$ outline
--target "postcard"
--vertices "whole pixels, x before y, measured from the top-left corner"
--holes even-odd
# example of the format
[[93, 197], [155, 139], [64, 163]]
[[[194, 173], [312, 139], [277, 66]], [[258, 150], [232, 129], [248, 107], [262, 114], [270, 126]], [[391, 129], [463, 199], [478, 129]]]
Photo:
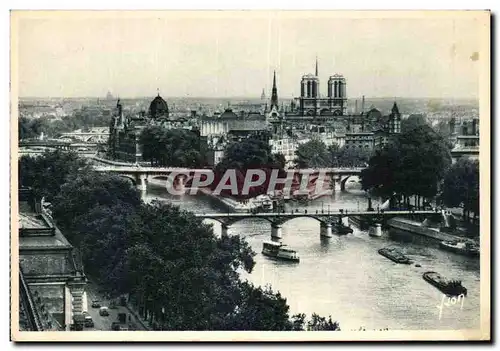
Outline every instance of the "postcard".
[[18, 341], [311, 341], [490, 340], [490, 11], [59, 11], [11, 11], [11, 340]]

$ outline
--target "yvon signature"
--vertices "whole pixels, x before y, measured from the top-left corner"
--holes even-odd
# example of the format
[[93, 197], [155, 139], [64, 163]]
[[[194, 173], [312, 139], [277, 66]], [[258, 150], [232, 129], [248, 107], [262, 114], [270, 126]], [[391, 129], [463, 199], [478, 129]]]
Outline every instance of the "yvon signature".
[[444, 307], [450, 307], [460, 305], [460, 308], [462, 311], [465, 299], [464, 293], [457, 296], [450, 297], [444, 294], [442, 296], [441, 302], [440, 304], [436, 306], [439, 310], [439, 319], [441, 319]]

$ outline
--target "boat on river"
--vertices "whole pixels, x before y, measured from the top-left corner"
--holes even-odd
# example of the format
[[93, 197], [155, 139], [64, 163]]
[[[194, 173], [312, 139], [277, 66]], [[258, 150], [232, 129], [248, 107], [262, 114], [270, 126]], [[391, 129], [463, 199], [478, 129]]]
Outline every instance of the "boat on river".
[[411, 264], [412, 262], [410, 259], [398, 250], [394, 248], [383, 248], [378, 250], [378, 253], [387, 258], [388, 258], [394, 262], [400, 264]]
[[336, 234], [341, 235], [345, 235], [353, 233], [353, 229], [351, 227], [344, 225], [341, 221], [332, 224], [332, 231]]
[[423, 279], [430, 283], [430, 284], [434, 286], [447, 295], [452, 296], [467, 295], [467, 290], [462, 284], [460, 280], [449, 280], [442, 276], [436, 272], [431, 271], [423, 273]]
[[477, 244], [467, 241], [463, 241], [457, 240], [455, 241], [444, 241], [440, 242], [439, 246], [444, 250], [464, 255], [475, 257], [479, 256], [480, 254], [479, 246]]
[[296, 251], [291, 249], [287, 248], [285, 244], [279, 243], [280, 242], [265, 241], [263, 244], [262, 254], [269, 257], [280, 260], [296, 262], [300, 262], [300, 259]]

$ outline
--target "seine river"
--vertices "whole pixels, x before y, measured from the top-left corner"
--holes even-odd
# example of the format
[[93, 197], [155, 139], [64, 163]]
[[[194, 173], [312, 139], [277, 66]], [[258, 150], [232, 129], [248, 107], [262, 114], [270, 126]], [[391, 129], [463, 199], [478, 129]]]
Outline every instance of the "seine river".
[[[479, 301], [479, 260], [449, 253], [431, 245], [398, 242], [389, 238], [386, 233], [380, 238], [369, 237], [368, 233], [353, 227], [355, 233], [344, 236], [336, 236], [326, 241], [320, 239], [320, 223], [312, 219], [297, 218], [289, 221], [283, 225], [283, 241], [299, 253], [302, 262], [295, 264], [273, 261], [261, 255], [262, 241], [270, 239], [270, 223], [260, 219], [249, 219], [241, 221], [231, 227], [231, 233], [243, 235], [257, 254], [255, 258], [256, 264], [252, 274], [243, 273], [241, 277], [261, 286], [270, 285], [274, 291], [278, 291], [286, 298], [292, 313], [305, 313], [309, 316], [314, 312], [338, 321], [342, 330], [375, 329], [405, 330], [438, 329], [479, 329], [480, 314]], [[213, 212], [227, 212], [220, 205], [205, 196], [173, 196], [168, 194], [165, 188], [157, 184], [149, 184], [145, 200], [157, 199], [170, 202], [194, 213]], [[460, 278], [469, 292], [463, 303], [448, 307], [444, 306], [440, 317], [442, 293], [421, 278], [424, 271], [436, 271], [450, 278]], [[367, 201], [362, 191], [357, 189], [352, 183], [347, 192], [337, 192], [334, 196], [321, 198], [301, 207], [311, 211], [344, 208], [352, 209], [357, 208], [366, 209]], [[422, 267], [396, 264], [376, 252], [384, 246], [398, 247]], [[215, 221], [207, 220], [214, 225], [214, 231], [220, 235], [220, 225]]]

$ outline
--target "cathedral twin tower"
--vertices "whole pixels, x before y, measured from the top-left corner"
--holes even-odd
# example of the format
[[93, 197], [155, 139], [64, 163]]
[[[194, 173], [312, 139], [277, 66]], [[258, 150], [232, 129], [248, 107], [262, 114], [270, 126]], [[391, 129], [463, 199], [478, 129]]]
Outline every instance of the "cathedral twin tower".
[[[303, 76], [300, 85], [300, 97], [296, 98], [293, 105], [298, 107], [292, 113], [293, 115], [306, 116], [336, 116], [345, 115], [347, 106], [346, 80], [342, 75], [338, 74], [329, 77], [328, 84], [328, 92], [327, 97], [320, 96], [320, 82], [318, 72], [318, 61], [316, 60], [315, 74], [307, 74]], [[274, 73], [272, 96], [276, 97], [276, 101], [272, 100], [271, 104], [277, 103], [277, 97], [276, 79]]]

